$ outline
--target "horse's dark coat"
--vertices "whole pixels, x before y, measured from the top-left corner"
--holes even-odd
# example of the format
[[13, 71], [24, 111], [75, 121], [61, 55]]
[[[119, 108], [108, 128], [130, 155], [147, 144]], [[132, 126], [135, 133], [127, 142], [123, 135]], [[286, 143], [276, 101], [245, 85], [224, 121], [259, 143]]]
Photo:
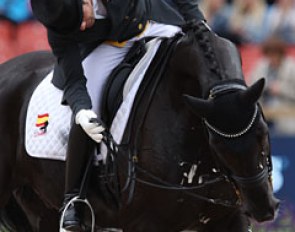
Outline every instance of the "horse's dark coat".
[[[210, 32], [196, 30], [197, 42], [190, 34], [184, 37], [175, 50], [167, 67], [167, 72], [163, 77], [153, 97], [147, 114], [141, 114], [140, 107], [138, 114], [134, 119], [133, 125], [143, 124], [140, 131], [134, 126], [137, 138], [131, 132], [131, 145], [135, 139], [140, 138], [140, 144], [131, 149], [133, 157], [138, 159], [138, 166], [164, 181], [176, 186], [195, 186], [209, 178], [217, 175], [214, 170], [219, 168], [217, 164], [223, 166], [215, 154], [219, 157], [226, 153], [233, 142], [229, 142], [225, 139], [207, 132], [200, 118], [195, 116], [184, 103], [183, 95], [187, 94], [196, 97], [206, 97], [211, 86], [226, 81], [234, 81], [243, 82], [240, 59], [235, 47], [229, 42], [214, 35]], [[0, 66], [0, 207], [9, 207], [8, 200], [12, 195], [27, 216], [28, 222], [26, 227], [31, 226], [31, 231], [58, 231], [58, 210], [61, 204], [63, 194], [64, 166], [63, 162], [29, 158], [24, 149], [24, 126], [26, 109], [30, 96], [37, 85], [52, 67], [54, 59], [50, 53], [33, 53], [19, 57]], [[235, 188], [231, 182], [224, 180], [197, 190], [168, 190], [152, 187], [137, 181], [132, 202], [127, 206], [128, 191], [123, 192], [121, 204], [119, 209], [108, 206], [102, 200], [94, 178], [90, 185], [89, 198], [96, 212], [97, 227], [118, 227], [130, 232], [164, 232], [179, 231], [190, 228], [202, 232], [246, 232], [248, 227], [248, 218], [240, 207], [229, 207], [200, 200], [193, 194], [199, 194], [208, 198], [229, 200], [233, 204], [237, 199]], [[266, 126], [261, 118], [246, 136], [238, 139], [242, 142], [252, 145], [249, 160], [255, 159], [262, 146], [268, 146], [268, 140], [256, 140], [257, 129], [266, 131]], [[127, 147], [123, 147], [118, 159], [121, 184], [125, 183], [128, 163]], [[263, 192], [270, 205], [260, 205], [257, 211], [264, 211], [264, 207], [272, 207], [272, 195], [266, 182], [256, 187]], [[154, 183], [157, 182], [138, 169], [137, 179]], [[193, 165], [197, 166], [196, 175], [190, 184], [187, 176]], [[238, 153], [246, 166], [248, 164], [246, 155], [235, 146], [236, 151], [230, 150], [230, 153]], [[20, 225], [18, 219], [14, 217], [15, 231], [30, 231]], [[236, 158], [224, 156], [231, 165], [240, 165]], [[147, 99], [143, 98], [142, 105], [146, 104]], [[246, 200], [255, 202], [255, 197]], [[210, 120], [216, 121], [218, 114]], [[212, 48], [207, 44], [211, 39]], [[248, 163], [256, 168], [256, 163]], [[144, 122], [140, 116], [145, 115]], [[240, 124], [237, 119], [234, 124]], [[225, 166], [224, 170], [230, 171]]]

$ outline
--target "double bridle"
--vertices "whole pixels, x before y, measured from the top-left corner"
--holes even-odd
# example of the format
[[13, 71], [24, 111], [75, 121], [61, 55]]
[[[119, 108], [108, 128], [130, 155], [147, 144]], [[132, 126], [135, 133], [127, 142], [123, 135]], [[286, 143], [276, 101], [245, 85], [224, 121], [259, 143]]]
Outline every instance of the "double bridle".
[[[262, 183], [268, 178], [271, 182], [272, 172], [272, 166], [270, 153], [266, 154], [263, 150], [260, 155], [264, 156], [267, 155], [266, 160], [267, 166], [263, 167], [263, 164], [257, 165], [263, 170], [256, 175], [249, 177], [244, 177], [233, 175], [229, 175], [239, 186], [246, 187], [250, 185], [258, 185]], [[263, 118], [264, 118], [262, 113], [258, 104], [256, 104], [255, 107], [254, 112], [251, 119], [245, 128], [238, 132], [232, 133], [227, 133], [220, 130], [216, 128], [211, 124], [204, 118], [203, 119], [204, 123], [208, 129], [212, 131], [216, 134], [222, 137], [229, 139], [233, 139], [238, 138], [242, 136], [248, 132], [253, 126], [256, 119], [259, 111]], [[246, 86], [237, 83], [233, 84], [224, 84], [213, 87], [209, 92], [208, 99], [213, 99], [217, 97], [226, 93], [233, 92], [241, 90], [247, 90]]]
[[[260, 168], [263, 170], [256, 175], [249, 177], [244, 177], [233, 175], [229, 175], [222, 173], [210, 180], [205, 181], [201, 184], [194, 186], [188, 187], [168, 182], [160, 178], [141, 167], [138, 163], [138, 156], [129, 149], [128, 168], [128, 173], [127, 178], [121, 192], [127, 191], [129, 189], [128, 203], [132, 201], [135, 188], [135, 183], [138, 182], [148, 186], [161, 189], [181, 191], [191, 196], [203, 201], [228, 207], [235, 207], [240, 206], [242, 202], [238, 190], [232, 180], [239, 185], [243, 187], [246, 187], [250, 185], [257, 185], [263, 183], [267, 178], [271, 179], [272, 167], [270, 154], [265, 154], [264, 150], [261, 153], [262, 156], [267, 156], [267, 166]], [[213, 199], [191, 192], [191, 190], [202, 189], [207, 186], [223, 181], [231, 183], [236, 191], [238, 199], [234, 202], [222, 199]], [[205, 119], [203, 119], [206, 127], [210, 130], [218, 135], [227, 139], [232, 139], [240, 137], [247, 133], [253, 126], [259, 112], [263, 116], [257, 103], [252, 117], [247, 126], [242, 130], [236, 133], [231, 133], [233, 134], [223, 132], [212, 125]], [[216, 86], [210, 90], [209, 99], [214, 98], [222, 94], [242, 90], [246, 90], [246, 86], [239, 84], [234, 84], [225, 84]], [[115, 160], [119, 152], [120, 145], [116, 144], [111, 134], [107, 132], [104, 137], [104, 142], [108, 148], [108, 153], [112, 156], [111, 160]], [[150, 181], [141, 178], [137, 176], [137, 172], [144, 174]]]
[[[211, 130], [222, 137], [229, 138], [229, 139], [233, 138], [237, 138], [240, 137], [248, 132], [252, 127], [258, 114], [258, 107], [256, 104], [255, 107], [253, 115], [250, 121], [246, 127], [240, 131], [235, 133], [226, 133], [216, 128], [207, 121], [206, 118], [203, 118], [204, 124]], [[209, 93], [208, 100], [213, 99], [220, 95], [222, 95], [226, 93], [233, 92], [240, 90], [247, 90], [246, 86], [239, 84], [222, 84], [224, 85], [219, 85], [212, 88]]]

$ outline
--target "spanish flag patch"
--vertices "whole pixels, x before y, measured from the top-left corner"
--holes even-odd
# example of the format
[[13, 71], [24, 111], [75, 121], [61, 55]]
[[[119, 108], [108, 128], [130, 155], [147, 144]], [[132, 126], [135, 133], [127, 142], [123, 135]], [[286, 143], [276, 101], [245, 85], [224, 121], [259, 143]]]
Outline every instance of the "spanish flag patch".
[[42, 135], [46, 133], [47, 132], [47, 128], [49, 123], [49, 114], [47, 113], [43, 114], [38, 114], [36, 124], [35, 122], [35, 126], [39, 128], [39, 130], [38, 135]]

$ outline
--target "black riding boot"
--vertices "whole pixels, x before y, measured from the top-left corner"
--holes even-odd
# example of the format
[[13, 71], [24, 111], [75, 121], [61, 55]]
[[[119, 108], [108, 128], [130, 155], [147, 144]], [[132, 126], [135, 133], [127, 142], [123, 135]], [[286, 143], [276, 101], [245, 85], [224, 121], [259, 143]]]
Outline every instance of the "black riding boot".
[[[83, 130], [80, 125], [73, 124], [70, 132], [67, 153], [66, 169], [65, 178], [65, 193], [63, 205], [62, 210], [70, 200], [79, 195], [79, 191], [84, 173], [85, 172], [86, 164], [89, 158], [89, 155], [92, 155], [91, 149], [93, 149], [93, 143]], [[63, 228], [69, 231], [82, 231], [81, 224], [80, 216], [79, 203], [74, 203], [69, 206], [65, 212], [65, 215], [63, 219]]]
[[[68, 231], [82, 231], [82, 228], [80, 218], [81, 215], [80, 214], [79, 208], [77, 207], [77, 203], [74, 203], [74, 202], [68, 206], [64, 214], [63, 223], [63, 224], [62, 228]], [[62, 210], [63, 213], [64, 209], [71, 199], [72, 199], [77, 196], [78, 196], [78, 193], [71, 193], [69, 194], [65, 194], [64, 199]]]

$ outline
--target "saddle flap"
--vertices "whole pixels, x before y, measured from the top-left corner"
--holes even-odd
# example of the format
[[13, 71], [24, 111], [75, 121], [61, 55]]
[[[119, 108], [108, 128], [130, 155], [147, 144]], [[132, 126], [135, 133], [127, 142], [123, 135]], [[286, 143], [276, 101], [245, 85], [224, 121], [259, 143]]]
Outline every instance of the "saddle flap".
[[127, 54], [124, 59], [111, 73], [105, 86], [102, 101], [101, 111], [102, 113], [101, 117], [108, 127], [110, 127], [112, 121], [119, 107], [123, 100], [123, 91], [124, 85], [130, 74], [136, 65], [144, 55], [146, 51], [146, 46], [145, 48], [146, 40], [142, 40], [136, 41], [133, 46]]

